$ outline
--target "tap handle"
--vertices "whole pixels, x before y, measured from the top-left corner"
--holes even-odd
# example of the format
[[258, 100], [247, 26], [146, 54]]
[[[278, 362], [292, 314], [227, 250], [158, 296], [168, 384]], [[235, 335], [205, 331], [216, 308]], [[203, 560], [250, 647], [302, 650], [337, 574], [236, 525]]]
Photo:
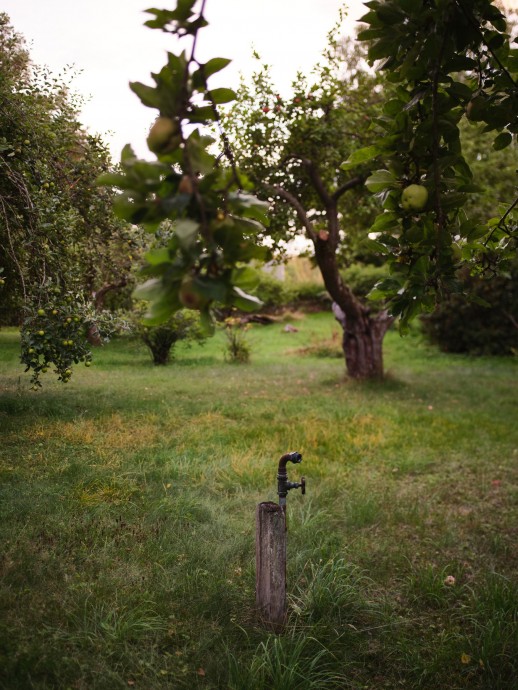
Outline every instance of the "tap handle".
[[300, 481], [301, 493], [303, 495], [305, 495], [306, 491], [306, 481], [304, 476], [302, 476]]

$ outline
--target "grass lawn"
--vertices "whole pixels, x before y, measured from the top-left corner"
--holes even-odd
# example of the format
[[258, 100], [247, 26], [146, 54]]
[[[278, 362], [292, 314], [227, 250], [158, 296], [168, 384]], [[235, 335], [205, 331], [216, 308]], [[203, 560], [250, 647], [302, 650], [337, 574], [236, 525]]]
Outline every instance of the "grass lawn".
[[[518, 481], [518, 359], [447, 356], [425, 345], [417, 334], [402, 340], [395, 332], [386, 335], [386, 382], [361, 384], [345, 381], [343, 360], [317, 356], [320, 342], [337, 329], [330, 314], [315, 314], [295, 322], [297, 333], [284, 333], [282, 325], [255, 327], [249, 333], [253, 360], [246, 366], [224, 362], [222, 333], [202, 347], [178, 345], [176, 360], [167, 367], [153, 367], [144, 346], [130, 340], [117, 340], [95, 353], [95, 367], [77, 367], [69, 384], [59, 384], [47, 373], [42, 392], [33, 393], [18, 363], [18, 341], [14, 331], [0, 331], [0, 687], [10, 690], [56, 688], [60, 690], [200, 688], [295, 690], [338, 688], [515, 689], [518, 685]], [[294, 449], [304, 454], [302, 466], [287, 466], [292, 481], [307, 476], [307, 496], [290, 492], [288, 547], [289, 625], [281, 636], [260, 628], [254, 617], [254, 521], [256, 503], [275, 499], [278, 457]]]

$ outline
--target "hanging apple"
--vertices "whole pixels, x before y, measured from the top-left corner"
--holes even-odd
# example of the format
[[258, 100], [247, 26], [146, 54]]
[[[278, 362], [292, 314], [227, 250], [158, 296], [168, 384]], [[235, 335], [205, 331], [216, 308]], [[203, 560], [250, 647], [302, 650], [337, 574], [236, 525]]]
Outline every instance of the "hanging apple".
[[426, 205], [428, 198], [428, 190], [423, 185], [411, 184], [403, 190], [401, 197], [401, 206], [404, 210], [417, 211], [423, 210]]

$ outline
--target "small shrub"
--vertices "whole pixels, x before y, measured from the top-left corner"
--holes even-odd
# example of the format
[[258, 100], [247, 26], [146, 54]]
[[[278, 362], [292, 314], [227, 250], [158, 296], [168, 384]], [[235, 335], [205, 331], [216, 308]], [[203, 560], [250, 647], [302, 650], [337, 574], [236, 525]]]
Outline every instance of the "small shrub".
[[250, 327], [250, 324], [245, 323], [236, 317], [228, 317], [224, 323], [224, 330], [226, 337], [225, 360], [232, 363], [248, 363], [250, 359], [250, 345], [247, 341], [246, 334]]
[[307, 302], [324, 304], [330, 300], [329, 295], [321, 283], [308, 281], [304, 282], [294, 282], [290, 280], [283, 281], [275, 278], [268, 274], [260, 271], [260, 281], [255, 291], [256, 296], [264, 303], [265, 308], [285, 307], [289, 305], [295, 305]]
[[201, 326], [198, 312], [184, 309], [174, 313], [165, 324], [148, 327], [142, 323], [142, 309], [138, 308], [133, 314], [133, 327], [149, 349], [155, 365], [166, 365], [170, 360], [175, 344], [179, 341], [197, 342], [201, 344], [206, 339], [206, 335]]
[[291, 288], [291, 300], [293, 303], [314, 302], [323, 304], [330, 303], [331, 299], [323, 284], [312, 282], [305, 282], [303, 283], [293, 284]]
[[255, 292], [257, 296], [263, 303], [265, 307], [276, 307], [283, 306], [289, 303], [291, 299], [291, 293], [286, 283], [260, 270], [259, 275], [260, 280]]

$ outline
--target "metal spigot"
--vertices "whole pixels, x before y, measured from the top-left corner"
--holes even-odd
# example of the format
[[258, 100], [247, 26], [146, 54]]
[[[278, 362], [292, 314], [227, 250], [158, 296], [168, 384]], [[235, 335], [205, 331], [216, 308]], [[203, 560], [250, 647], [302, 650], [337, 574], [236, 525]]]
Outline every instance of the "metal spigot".
[[300, 482], [292, 482], [288, 480], [286, 465], [288, 461], [298, 465], [302, 460], [302, 455], [298, 452], [292, 452], [284, 455], [280, 458], [277, 477], [278, 487], [279, 504], [285, 512], [286, 508], [286, 499], [289, 490], [300, 488], [303, 495], [305, 494], [306, 485], [305, 478], [302, 476]]

